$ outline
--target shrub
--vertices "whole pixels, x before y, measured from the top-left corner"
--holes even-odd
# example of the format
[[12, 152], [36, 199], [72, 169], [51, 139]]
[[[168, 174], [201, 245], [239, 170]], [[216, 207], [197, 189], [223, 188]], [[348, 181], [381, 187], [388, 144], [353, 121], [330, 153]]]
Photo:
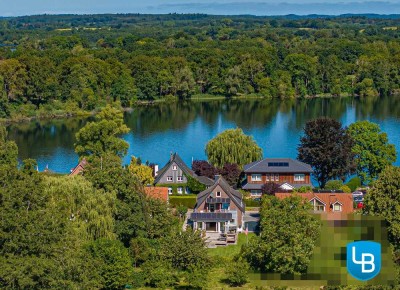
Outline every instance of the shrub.
[[324, 189], [329, 190], [340, 190], [340, 189], [343, 185], [343, 181], [341, 180], [329, 180], [326, 184]]
[[184, 206], [188, 208], [192, 209], [195, 207], [196, 201], [196, 195], [188, 195], [186, 196], [170, 196], [169, 198], [169, 202], [172, 207]]
[[226, 275], [225, 282], [231, 286], [241, 286], [247, 283], [248, 281], [248, 274], [249, 266], [247, 262], [243, 261], [239, 262], [235, 262], [229, 264], [225, 271]]
[[244, 200], [246, 207], [260, 207], [261, 205], [261, 200], [246, 199]]
[[350, 188], [352, 192], [356, 190], [359, 187], [361, 187], [361, 179], [358, 177], [354, 177], [349, 180], [349, 181], [346, 185]]
[[353, 191], [346, 185], [342, 185], [344, 186], [340, 187], [340, 190], [344, 192], [345, 193], [350, 193]]

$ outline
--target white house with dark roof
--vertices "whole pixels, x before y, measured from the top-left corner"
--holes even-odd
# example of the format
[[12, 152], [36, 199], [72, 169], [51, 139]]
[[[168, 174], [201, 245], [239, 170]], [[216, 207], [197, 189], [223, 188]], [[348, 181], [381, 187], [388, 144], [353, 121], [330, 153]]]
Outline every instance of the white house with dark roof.
[[164, 167], [158, 171], [153, 185], [167, 187], [169, 194], [173, 194], [173, 187], [176, 187], [177, 194], [186, 194], [190, 192], [186, 185], [188, 181], [188, 175], [194, 178], [201, 183], [208, 187], [214, 183], [212, 179], [202, 176], [197, 175], [188, 167], [177, 153], [175, 153], [170, 155], [170, 159]]
[[253, 162], [244, 166], [244, 172], [246, 176], [245, 184], [241, 188], [250, 192], [252, 197], [257, 197], [261, 196], [261, 189], [264, 183], [273, 182], [279, 184], [282, 190], [292, 190], [304, 186], [312, 186], [310, 176], [313, 171], [310, 165], [307, 164], [294, 159], [286, 158], [267, 158], [262, 160]]

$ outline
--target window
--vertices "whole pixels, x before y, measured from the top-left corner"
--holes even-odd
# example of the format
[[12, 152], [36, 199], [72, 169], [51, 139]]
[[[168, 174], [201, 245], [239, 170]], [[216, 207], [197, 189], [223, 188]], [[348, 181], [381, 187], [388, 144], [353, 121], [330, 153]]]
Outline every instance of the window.
[[216, 197], [221, 197], [221, 192], [216, 192]]
[[177, 166], [175, 165], [173, 165], [172, 168], [172, 170], [177, 170]]
[[252, 174], [251, 177], [251, 181], [261, 181], [261, 174]]
[[314, 209], [314, 211], [325, 211], [325, 205], [321, 202], [315, 198], [314, 199], [310, 201], [310, 202]]
[[168, 187], [168, 193], [170, 196], [173, 192], [171, 187]]
[[267, 174], [266, 177], [266, 181], [271, 181], [271, 179], [270, 174]]
[[251, 196], [261, 196], [262, 195], [261, 190], [251, 190]]
[[279, 181], [279, 174], [275, 174], [275, 181]]
[[342, 211], [342, 207], [339, 203], [335, 203], [333, 206], [333, 211]]
[[190, 190], [189, 187], [186, 187], [185, 189], [185, 193], [188, 194], [190, 194]]
[[183, 177], [182, 176], [178, 176], [177, 179], [178, 183], [179, 182], [183, 181]]
[[167, 181], [173, 181], [173, 180], [172, 176], [167, 176]]
[[295, 174], [294, 177], [294, 181], [305, 181], [305, 174]]
[[182, 187], [178, 187], [177, 189], [177, 193], [180, 194], [184, 193], [183, 192], [183, 188]]

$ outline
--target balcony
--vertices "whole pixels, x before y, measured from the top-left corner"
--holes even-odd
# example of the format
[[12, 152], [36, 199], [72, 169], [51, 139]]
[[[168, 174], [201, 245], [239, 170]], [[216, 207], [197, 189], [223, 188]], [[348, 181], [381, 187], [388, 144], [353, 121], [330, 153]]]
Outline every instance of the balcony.
[[215, 198], [208, 198], [206, 199], [206, 203], [211, 204], [222, 203], [226, 203], [230, 204], [230, 198], [222, 198], [219, 197]]

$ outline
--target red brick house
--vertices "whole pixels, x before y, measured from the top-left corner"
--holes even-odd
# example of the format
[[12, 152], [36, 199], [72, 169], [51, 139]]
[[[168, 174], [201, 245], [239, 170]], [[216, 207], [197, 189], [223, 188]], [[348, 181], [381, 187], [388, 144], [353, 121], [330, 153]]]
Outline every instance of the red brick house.
[[245, 206], [242, 195], [239, 191], [235, 190], [228, 184], [224, 178], [220, 176], [216, 176], [215, 181], [213, 185], [197, 195], [197, 202], [190, 218], [193, 223], [193, 228], [210, 232], [223, 233], [232, 230], [237, 231], [242, 229], [243, 225], [243, 219], [245, 211]]
[[300, 161], [288, 158], [267, 158], [262, 160], [253, 162], [244, 166], [244, 172], [246, 176], [246, 182], [241, 188], [250, 192], [252, 197], [260, 197], [262, 185], [269, 182], [273, 182], [279, 184], [282, 190], [287, 190], [289, 191], [304, 186], [308, 186], [312, 187], [311, 180], [311, 176], [312, 170], [311, 166]]
[[[351, 193], [319, 193], [310, 192], [306, 193], [295, 193], [304, 199], [311, 204], [315, 213], [326, 214], [331, 217], [338, 217], [346, 215], [354, 212], [353, 197]], [[284, 199], [294, 194], [292, 193], [275, 193], [275, 196], [280, 199]]]

